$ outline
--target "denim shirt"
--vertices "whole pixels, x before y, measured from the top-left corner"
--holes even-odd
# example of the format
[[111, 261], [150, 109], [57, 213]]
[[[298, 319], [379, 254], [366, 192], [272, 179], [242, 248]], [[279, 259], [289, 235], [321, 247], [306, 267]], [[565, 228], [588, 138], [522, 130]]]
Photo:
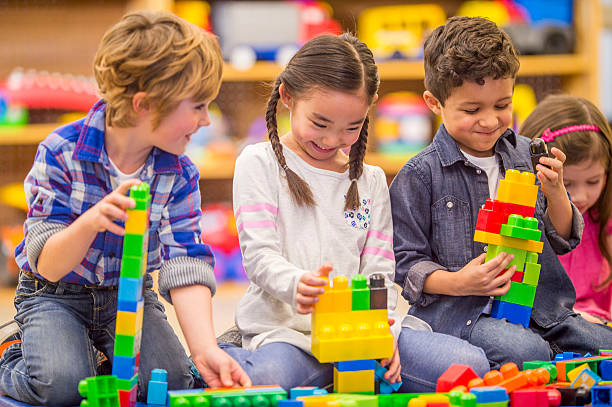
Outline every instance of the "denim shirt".
[[[468, 161], [442, 124], [433, 141], [427, 148], [407, 162], [391, 183], [390, 192], [394, 231], [394, 249], [396, 261], [396, 281], [402, 288], [402, 295], [412, 304], [409, 313], [428, 322], [435, 331], [449, 334], [468, 340], [473, 326], [488, 304], [489, 296], [455, 296], [427, 294], [423, 292], [424, 280], [436, 270], [457, 271], [484, 251], [486, 244], [473, 241], [478, 212], [489, 195], [488, 182], [485, 172]], [[572, 203], [573, 216], [571, 237], [568, 242], [558, 235], [546, 212], [546, 200], [540, 189], [534, 214], [542, 231], [543, 251], [539, 256], [539, 262], [542, 266], [532, 313], [532, 320], [543, 328], [552, 327], [573, 313], [572, 309], [575, 302], [575, 289], [556, 255], [569, 252], [579, 243], [583, 226], [582, 216]], [[505, 174], [506, 169], [532, 171], [528, 147], [530, 140], [508, 129], [495, 144], [495, 153], [500, 159], [500, 174]]]

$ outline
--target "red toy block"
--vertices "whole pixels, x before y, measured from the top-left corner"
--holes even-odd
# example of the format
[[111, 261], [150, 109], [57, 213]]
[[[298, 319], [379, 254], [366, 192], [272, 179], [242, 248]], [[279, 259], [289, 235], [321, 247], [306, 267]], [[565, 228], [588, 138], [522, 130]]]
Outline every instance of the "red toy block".
[[467, 365], [453, 364], [439, 377], [436, 387], [436, 392], [448, 392], [454, 388], [461, 385], [467, 385], [470, 380], [478, 377], [471, 367]]
[[121, 407], [135, 407], [137, 400], [137, 391], [138, 387], [136, 384], [130, 391], [124, 390], [118, 390], [119, 396], [119, 402]]
[[476, 230], [480, 230], [495, 233], [500, 233], [502, 224], [506, 224], [510, 215], [515, 214], [521, 215], [523, 217], [533, 217], [535, 213], [535, 208], [527, 206], [504, 202], [499, 201], [492, 199], [486, 199], [484, 206], [481, 210], [480, 208], [477, 219]]
[[527, 389], [516, 390], [510, 393], [511, 406], [547, 407], [558, 407], [561, 403], [561, 394], [557, 389], [547, 388], [533, 388]]
[[[523, 274], [525, 273], [518, 271], [514, 271], [516, 272], [512, 275], [511, 280], [512, 281], [520, 283], [524, 282], [523, 281]], [[505, 273], [508, 269], [506, 269], [501, 272], [497, 275], [501, 275]]]

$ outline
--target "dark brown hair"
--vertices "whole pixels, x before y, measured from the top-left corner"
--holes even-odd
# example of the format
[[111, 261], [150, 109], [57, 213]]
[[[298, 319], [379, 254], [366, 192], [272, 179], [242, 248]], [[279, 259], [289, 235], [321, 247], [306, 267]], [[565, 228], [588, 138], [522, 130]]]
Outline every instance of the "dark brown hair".
[[549, 95], [537, 105], [521, 126], [520, 135], [531, 138], [540, 137], [546, 128], [552, 131], [574, 125], [596, 125], [601, 131], [577, 131], [557, 136], [554, 140], [547, 143], [549, 148], [556, 147], [565, 152], [567, 157], [564, 165], [572, 165], [587, 161], [598, 160], [606, 171], [607, 179], [606, 184], [598, 200], [588, 214], [599, 223], [599, 230], [598, 245], [601, 253], [611, 267], [605, 280], [594, 288], [600, 289], [608, 285], [612, 280], [612, 265], [611, 256], [607, 244], [607, 232], [606, 228], [611, 216], [612, 208], [612, 180], [611, 176], [612, 164], [612, 131], [608, 122], [599, 109], [591, 102], [583, 98], [566, 95]]
[[427, 38], [424, 45], [425, 86], [438, 100], [443, 106], [453, 89], [462, 85], [464, 81], [470, 81], [483, 85], [485, 77], [490, 77], [494, 79], [507, 78], [515, 78], [519, 67], [518, 55], [508, 35], [492, 21], [478, 17], [451, 17], [446, 24], [435, 28]]
[[[296, 53], [276, 80], [268, 102], [266, 117], [268, 135], [279, 164], [285, 172], [291, 195], [298, 205], [311, 206], [315, 204], [311, 189], [306, 182], [287, 166], [278, 134], [276, 116], [278, 100], [280, 99], [279, 88], [282, 83], [288, 93], [295, 99], [306, 96], [308, 92], [316, 88], [330, 89], [350, 93], [365, 90], [368, 104], [372, 103], [377, 92], [380, 81], [377, 68], [372, 53], [365, 44], [352, 35], [347, 33], [338, 36], [332, 35], [323, 35], [310, 40]], [[351, 147], [349, 155], [349, 176], [352, 181], [346, 196], [345, 209], [359, 208], [359, 197], [357, 182], [363, 171], [363, 161], [367, 143], [369, 119], [366, 117], [357, 140]]]

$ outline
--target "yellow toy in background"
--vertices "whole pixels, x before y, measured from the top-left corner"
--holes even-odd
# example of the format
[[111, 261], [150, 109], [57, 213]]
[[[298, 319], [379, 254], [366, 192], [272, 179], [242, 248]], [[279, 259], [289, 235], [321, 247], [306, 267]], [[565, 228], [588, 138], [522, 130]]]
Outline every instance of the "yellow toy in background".
[[513, 118], [511, 127], [516, 133], [524, 121], [531, 113], [535, 109], [537, 102], [535, 93], [532, 87], [526, 84], [517, 84], [514, 89], [514, 93], [512, 98]]
[[405, 58], [410, 58], [414, 59], [422, 57], [422, 45], [424, 38], [436, 27], [446, 23], [446, 14], [442, 7], [436, 4], [416, 4], [414, 5], [401, 5], [374, 7], [367, 9], [360, 14], [358, 20], [358, 36], [360, 40], [367, 44], [372, 51], [376, 59]]
[[174, 2], [173, 7], [173, 12], [178, 16], [208, 31], [212, 32], [210, 20], [210, 6], [208, 2], [195, 0], [179, 0]]

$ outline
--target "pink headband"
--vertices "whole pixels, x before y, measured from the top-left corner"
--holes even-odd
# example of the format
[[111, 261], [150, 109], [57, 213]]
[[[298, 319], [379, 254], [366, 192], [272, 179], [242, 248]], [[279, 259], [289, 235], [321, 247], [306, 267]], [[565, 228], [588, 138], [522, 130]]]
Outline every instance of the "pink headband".
[[562, 128], [552, 131], [548, 128], [543, 132], [541, 139], [546, 142], [550, 142], [554, 140], [558, 136], [569, 133], [573, 132], [582, 131], [600, 131], [599, 127], [592, 125], [574, 125]]

